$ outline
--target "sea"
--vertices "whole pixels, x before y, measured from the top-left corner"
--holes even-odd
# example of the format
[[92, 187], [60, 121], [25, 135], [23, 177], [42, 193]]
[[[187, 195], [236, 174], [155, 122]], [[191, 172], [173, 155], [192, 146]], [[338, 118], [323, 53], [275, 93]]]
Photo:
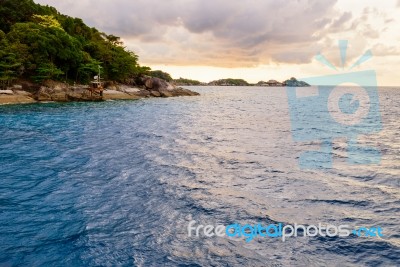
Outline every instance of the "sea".
[[[400, 87], [379, 87], [379, 117], [381, 128], [359, 136], [356, 142], [376, 148], [360, 150], [361, 157], [368, 158], [370, 151], [380, 152], [379, 161], [363, 164], [351, 162], [347, 134], [336, 127], [331, 151], [325, 155], [332, 158], [331, 166], [306, 168], [300, 164], [304, 151], [316, 151], [322, 145], [316, 133], [315, 140], [297, 140], [294, 125], [299, 125], [289, 103], [287, 90], [283, 87], [205, 87], [187, 87], [202, 94], [194, 97], [153, 98], [130, 101], [51, 103], [0, 106], [0, 266], [275, 266], [400, 266]], [[256, 225], [304, 225], [307, 229], [285, 239], [255, 233]], [[313, 234], [307, 235], [308, 226], [346, 225], [351, 229], [370, 229], [362, 232], [353, 231], [347, 236]], [[232, 226], [230, 234], [206, 234], [203, 228], [207, 226]], [[316, 122], [311, 117], [322, 115], [311, 112], [310, 117], [302, 117], [301, 124], [310, 130], [318, 130], [318, 126], [307, 125]], [[295, 108], [309, 110], [311, 106], [301, 105]]]

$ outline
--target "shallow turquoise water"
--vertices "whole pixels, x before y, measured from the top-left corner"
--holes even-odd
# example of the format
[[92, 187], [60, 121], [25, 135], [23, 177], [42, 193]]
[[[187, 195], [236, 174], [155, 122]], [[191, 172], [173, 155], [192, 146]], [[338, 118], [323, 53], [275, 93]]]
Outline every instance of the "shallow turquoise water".
[[[197, 87], [202, 96], [120, 102], [17, 105], [0, 107], [0, 265], [38, 266], [42, 265], [65, 266], [235, 266], [366, 266], [400, 266], [400, 126], [398, 122], [400, 91], [393, 88], [381, 88], [380, 94], [383, 129], [380, 133], [360, 140], [374, 145], [382, 151], [381, 165], [357, 166], [346, 165], [345, 140], [335, 140], [334, 149], [335, 159], [334, 168], [326, 171], [300, 170], [297, 161], [299, 153], [317, 144], [294, 142], [292, 138], [286, 93], [283, 88], [241, 88], [233, 87], [213, 88]], [[357, 226], [382, 226], [385, 238], [364, 238], [353, 236], [345, 238], [302, 237], [292, 238], [284, 242], [276, 239], [258, 238], [247, 244], [243, 239], [188, 237], [187, 225], [193, 219], [202, 224], [257, 223], [255, 222], [314, 224], [321, 222]]]

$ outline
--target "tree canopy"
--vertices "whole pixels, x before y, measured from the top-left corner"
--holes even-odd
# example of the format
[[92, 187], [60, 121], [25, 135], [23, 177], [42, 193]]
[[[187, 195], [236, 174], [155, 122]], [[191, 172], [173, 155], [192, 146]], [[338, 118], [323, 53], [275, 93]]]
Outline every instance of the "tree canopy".
[[0, 85], [8, 84], [15, 79], [23, 77], [39, 82], [45, 79], [54, 79], [72, 81], [84, 83], [89, 81], [98, 71], [98, 66], [101, 66], [102, 75], [105, 79], [123, 82], [143, 73], [147, 73], [151, 68], [139, 66], [138, 61], [138, 56], [124, 47], [119, 37], [112, 35], [108, 35], [86, 25], [79, 19], [60, 14], [55, 8], [36, 4], [31, 0], [0, 0]]
[[172, 78], [169, 73], [164, 72], [160, 70], [153, 70], [155, 71], [150, 71], [148, 74], [153, 77], [159, 78], [165, 80], [169, 82], [172, 81]]

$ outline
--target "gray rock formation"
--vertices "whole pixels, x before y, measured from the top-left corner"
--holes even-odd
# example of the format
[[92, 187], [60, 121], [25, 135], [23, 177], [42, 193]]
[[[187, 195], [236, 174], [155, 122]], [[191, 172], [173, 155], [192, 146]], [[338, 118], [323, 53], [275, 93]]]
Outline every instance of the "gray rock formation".
[[150, 77], [145, 77], [142, 79], [145, 89], [145, 90], [150, 91], [150, 95], [154, 96], [155, 97], [166, 97], [187, 96], [193, 96], [200, 95], [196, 92], [194, 92], [190, 90], [178, 87], [175, 86], [164, 80], [158, 78]]
[[307, 83], [303, 81], [298, 81], [296, 78], [292, 77], [292, 78], [283, 82], [284, 87], [285, 86], [292, 87], [308, 87], [311, 86]]
[[6, 90], [0, 90], [0, 104], [19, 103], [46, 102], [52, 101], [57, 102], [84, 101], [120, 100], [132, 100], [149, 97], [165, 97], [188, 96], [195, 96], [200, 94], [183, 88], [176, 87], [165, 81], [159, 78], [145, 77], [142, 81], [142, 88], [133, 87], [126, 85], [121, 85], [113, 82], [107, 84], [107, 89], [105, 89], [102, 96], [96, 93], [91, 94], [87, 86], [80, 85], [76, 86], [71, 86], [64, 83], [52, 81], [45, 81], [41, 87], [35, 84], [16, 85]]

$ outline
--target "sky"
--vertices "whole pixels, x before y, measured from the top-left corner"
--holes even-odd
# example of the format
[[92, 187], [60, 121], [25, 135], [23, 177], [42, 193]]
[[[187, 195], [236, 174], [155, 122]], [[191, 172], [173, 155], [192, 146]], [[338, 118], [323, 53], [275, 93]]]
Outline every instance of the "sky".
[[[120, 36], [127, 48], [138, 54], [141, 64], [170, 73], [173, 78], [185, 77], [205, 82], [225, 78], [241, 78], [253, 83], [273, 79], [282, 81], [293, 76], [297, 78], [329, 75], [348, 72], [348, 68], [368, 49], [372, 52], [373, 57], [351, 71], [376, 70], [378, 86], [395, 86], [400, 84], [400, 0], [272, 0], [125, 0], [33, 0], [37, 3], [56, 7], [61, 13], [74, 17], [82, 18], [86, 24], [109, 34]], [[338, 44], [338, 40], [348, 40], [347, 63], [342, 67]], [[324, 55], [338, 70], [329, 69], [314, 58], [319, 54]]]

